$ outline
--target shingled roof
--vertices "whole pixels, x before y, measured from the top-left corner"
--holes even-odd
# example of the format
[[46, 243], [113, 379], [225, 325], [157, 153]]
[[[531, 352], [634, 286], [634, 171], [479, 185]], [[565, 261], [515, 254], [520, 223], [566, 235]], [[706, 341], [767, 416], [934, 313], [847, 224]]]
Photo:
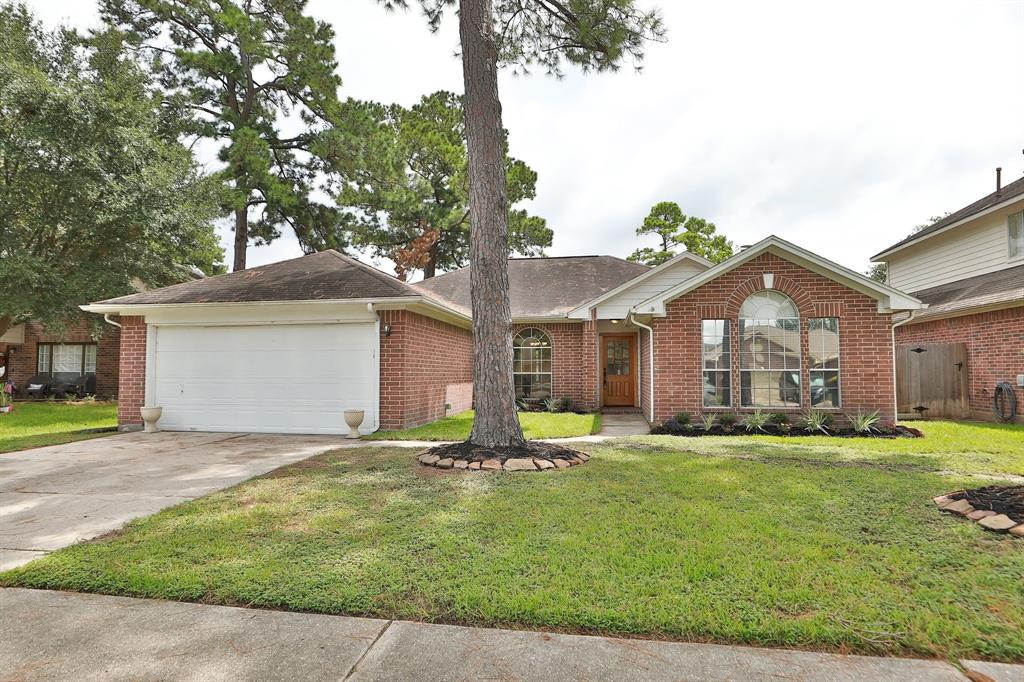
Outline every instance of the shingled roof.
[[894, 244], [872, 257], [872, 261], [887, 253], [929, 236], [949, 226], [959, 222], [992, 207], [1018, 197], [1024, 197], [1024, 177], [1004, 185], [999, 191], [988, 195], [977, 201], [948, 215], [940, 220]]
[[[571, 257], [511, 258], [508, 262], [512, 318], [538, 318], [562, 316], [584, 303], [648, 271], [649, 267], [610, 256], [575, 256]], [[427, 293], [449, 306], [468, 314], [470, 309], [470, 268], [466, 267], [414, 284], [413, 288]]]
[[211, 277], [102, 301], [98, 304], [139, 305], [209, 303], [236, 303], [270, 301], [326, 300], [422, 297], [422, 293], [396, 278], [332, 249], [293, 259], [223, 275]]
[[980, 308], [992, 306], [1009, 307], [1014, 304], [1024, 304], [1024, 264], [1009, 268], [941, 285], [913, 293], [915, 297], [928, 304], [928, 308], [918, 313], [915, 318], [919, 320], [935, 317], [949, 316]]

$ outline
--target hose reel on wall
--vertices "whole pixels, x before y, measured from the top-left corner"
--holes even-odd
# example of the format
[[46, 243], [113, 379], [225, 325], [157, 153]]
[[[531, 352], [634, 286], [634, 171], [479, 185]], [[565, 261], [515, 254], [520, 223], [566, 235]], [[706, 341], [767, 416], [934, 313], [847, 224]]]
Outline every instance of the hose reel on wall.
[[998, 382], [995, 387], [993, 401], [993, 412], [997, 420], [1004, 423], [1008, 423], [1013, 421], [1017, 412], [1017, 401], [1014, 388], [1009, 382]]

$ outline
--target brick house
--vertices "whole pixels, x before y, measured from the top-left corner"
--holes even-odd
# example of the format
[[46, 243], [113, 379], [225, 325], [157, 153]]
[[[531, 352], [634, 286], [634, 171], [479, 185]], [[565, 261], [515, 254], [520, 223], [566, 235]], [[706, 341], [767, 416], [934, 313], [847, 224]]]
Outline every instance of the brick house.
[[[872, 260], [888, 264], [888, 284], [909, 292], [927, 305], [926, 309], [900, 315], [895, 319], [895, 339], [898, 355], [910, 349], [926, 349], [944, 345], [963, 345], [967, 364], [955, 370], [966, 375], [966, 404], [956, 416], [993, 420], [993, 401], [996, 384], [1009, 384], [1016, 396], [1018, 422], [1024, 422], [1024, 245], [1024, 177], [1002, 186], [997, 174], [997, 190], [880, 252]], [[913, 409], [917, 396], [901, 396], [901, 410]]]
[[98, 334], [84, 314], [78, 319], [58, 330], [49, 330], [38, 322], [31, 320], [14, 326], [0, 337], [0, 352], [6, 371], [5, 376], [13, 380], [19, 391], [23, 391], [35, 375], [48, 374], [58, 381], [70, 381], [83, 375], [93, 377], [95, 381], [95, 395], [103, 397], [115, 397], [118, 390], [119, 351], [120, 347], [119, 329], [108, 324]]
[[[566, 396], [577, 409], [637, 409], [651, 421], [662, 421], [677, 411], [802, 411], [812, 408], [844, 413], [878, 410], [887, 422], [895, 419], [891, 315], [922, 307], [918, 300], [775, 237], [770, 237], [717, 265], [686, 252], [653, 269], [609, 256], [509, 259], [514, 382], [517, 397], [527, 403]], [[468, 267], [410, 285], [338, 252], [327, 251], [287, 261], [84, 306], [89, 312], [121, 314], [120, 422], [123, 427], [137, 426], [142, 403], [163, 407], [161, 428], [181, 430], [346, 433], [342, 410], [363, 409], [363, 432], [421, 424], [472, 406], [472, 345]]]

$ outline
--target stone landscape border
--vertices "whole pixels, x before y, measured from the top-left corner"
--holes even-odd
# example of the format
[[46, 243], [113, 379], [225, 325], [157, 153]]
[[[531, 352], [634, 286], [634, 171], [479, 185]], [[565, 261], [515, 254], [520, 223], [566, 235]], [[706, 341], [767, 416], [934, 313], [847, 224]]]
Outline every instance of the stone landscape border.
[[503, 462], [497, 458], [491, 458], [480, 461], [472, 461], [447, 457], [443, 458], [428, 451], [421, 454], [416, 458], [420, 464], [446, 470], [481, 471], [540, 471], [554, 469], [566, 469], [589, 461], [590, 456], [585, 453], [578, 453], [575, 457], [550, 459], [534, 457], [509, 458]]
[[999, 514], [990, 510], [975, 509], [966, 499], [954, 499], [950, 496], [963, 491], [952, 491], [948, 493], [932, 498], [940, 510], [961, 516], [973, 521], [987, 530], [998, 532], [1007, 532], [1019, 538], [1024, 538], [1024, 523], [1015, 520], [1004, 514]]

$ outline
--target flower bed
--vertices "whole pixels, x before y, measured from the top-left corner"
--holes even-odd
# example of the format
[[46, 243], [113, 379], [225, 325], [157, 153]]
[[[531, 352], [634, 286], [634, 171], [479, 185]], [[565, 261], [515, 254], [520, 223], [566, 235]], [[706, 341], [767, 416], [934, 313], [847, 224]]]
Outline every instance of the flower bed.
[[877, 412], [849, 417], [849, 426], [836, 426], [832, 413], [812, 410], [797, 418], [795, 424], [793, 417], [786, 413], [767, 414], [759, 410], [742, 417], [730, 413], [699, 415], [696, 424], [688, 413], [682, 412], [663, 423], [652, 427], [651, 433], [655, 435], [668, 435], [688, 437], [707, 436], [734, 436], [767, 435], [787, 437], [821, 436], [855, 438], [882, 438], [923, 437], [920, 430], [900, 425], [880, 426]]

